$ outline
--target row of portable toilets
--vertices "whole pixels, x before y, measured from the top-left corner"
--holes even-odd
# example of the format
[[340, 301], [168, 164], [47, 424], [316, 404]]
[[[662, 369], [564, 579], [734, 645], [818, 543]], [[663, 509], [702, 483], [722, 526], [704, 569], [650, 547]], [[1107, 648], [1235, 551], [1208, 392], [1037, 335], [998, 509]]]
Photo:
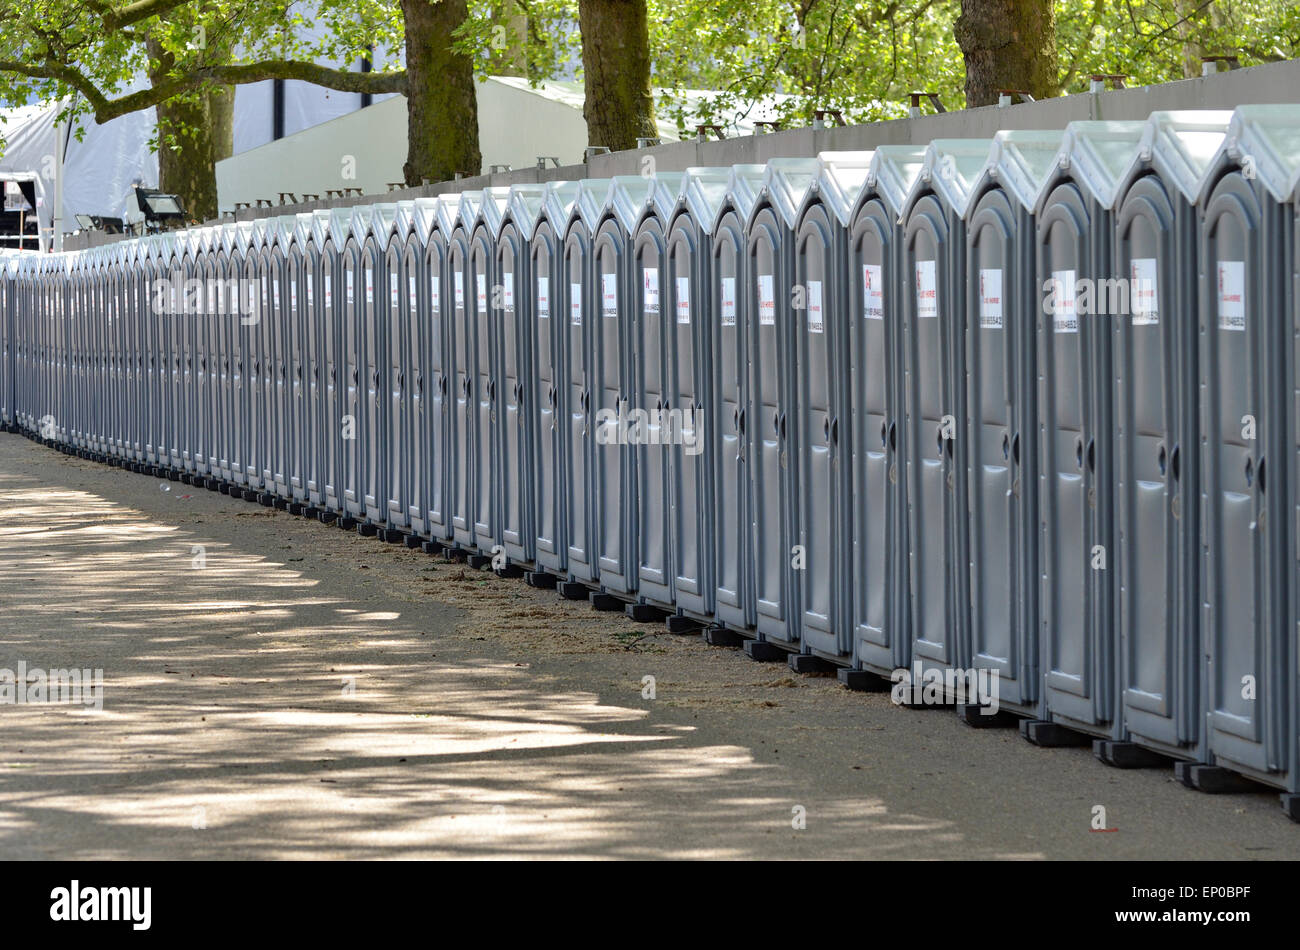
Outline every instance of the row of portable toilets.
[[[1287, 813], [1300, 819], [1300, 599], [1297, 595], [1300, 291], [1300, 106], [1254, 106], [1227, 112], [1156, 113], [1146, 122], [1076, 122], [1063, 131], [1025, 131], [664, 176], [527, 185], [212, 226], [62, 255], [8, 255], [3, 297], [3, 421], [66, 451], [203, 485], [429, 550], [468, 553], [477, 563], [644, 617], [662, 610], [675, 630], [703, 626], [715, 642], [742, 636], [753, 656], [790, 655], [797, 670], [832, 663], [850, 686], [876, 688], [898, 670], [941, 685], [947, 702], [971, 670], [997, 671], [999, 708], [1041, 745], [1094, 740], [1099, 758], [1122, 767], [1171, 756], [1184, 783], [1209, 791], [1234, 789], [1244, 777], [1282, 789]], [[976, 725], [987, 710], [967, 698], [959, 708]]]

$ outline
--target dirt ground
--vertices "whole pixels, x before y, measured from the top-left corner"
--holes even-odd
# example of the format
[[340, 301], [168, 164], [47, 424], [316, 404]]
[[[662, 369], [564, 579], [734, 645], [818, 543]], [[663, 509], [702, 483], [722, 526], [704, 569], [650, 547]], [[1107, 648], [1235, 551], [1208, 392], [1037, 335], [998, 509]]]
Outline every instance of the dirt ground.
[[[1300, 826], [1285, 820], [1274, 793], [1204, 796], [1174, 783], [1171, 769], [1118, 771], [1099, 764], [1087, 749], [1040, 749], [1011, 729], [973, 730], [947, 710], [906, 710], [882, 695], [848, 692], [831, 676], [807, 676], [612, 614], [490, 574], [209, 492], [67, 457], [13, 435], [0, 435], [0, 669], [103, 669], [103, 711], [58, 704], [0, 705], [0, 857], [65, 859], [446, 858], [1299, 858]], [[1093, 831], [1095, 805], [1104, 806], [1107, 833]]]

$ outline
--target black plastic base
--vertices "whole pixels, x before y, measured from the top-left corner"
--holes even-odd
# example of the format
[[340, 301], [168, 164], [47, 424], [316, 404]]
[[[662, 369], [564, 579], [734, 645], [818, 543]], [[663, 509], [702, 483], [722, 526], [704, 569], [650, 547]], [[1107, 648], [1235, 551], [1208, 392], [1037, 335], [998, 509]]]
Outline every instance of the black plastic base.
[[704, 625], [693, 618], [680, 615], [670, 615], [664, 619], [665, 628], [669, 633], [687, 635], [699, 633]]
[[1259, 785], [1230, 770], [1218, 766], [1189, 762], [1176, 762], [1174, 770], [1175, 779], [1186, 787], [1209, 794], [1226, 794], [1255, 791], [1259, 790]]
[[358, 526], [358, 520], [354, 517], [345, 515], [341, 515], [335, 520], [335, 524], [340, 530], [349, 531], [355, 530]]
[[587, 599], [591, 592], [586, 585], [578, 582], [564, 581], [556, 583], [556, 590], [562, 598], [572, 600], [583, 600]]
[[513, 564], [507, 564], [500, 568], [494, 569], [494, 573], [499, 577], [506, 579], [517, 579], [524, 575], [524, 570], [521, 566]]
[[1098, 739], [1093, 741], [1092, 747], [1094, 756], [1103, 763], [1112, 767], [1128, 769], [1165, 767], [1170, 763], [1167, 758], [1145, 747], [1129, 742]]
[[705, 628], [703, 632], [703, 638], [706, 643], [712, 646], [738, 648], [745, 642], [745, 638], [735, 632], [718, 625], [712, 625]]
[[787, 657], [788, 653], [768, 642], [757, 640], [747, 640], [742, 647], [746, 655], [758, 662], [776, 662]]
[[377, 526], [369, 522], [358, 522], [356, 528], [358, 535], [364, 537], [373, 537], [377, 535], [378, 531]]
[[403, 540], [405, 547], [412, 550], [420, 549], [425, 542], [422, 538], [415, 534], [405, 534]]
[[973, 728], [1015, 728], [1018, 724], [1019, 718], [1007, 712], [1000, 710], [990, 713], [989, 708], [973, 704], [957, 704], [955, 708], [958, 718], [963, 722]]
[[589, 598], [591, 604], [594, 609], [600, 611], [617, 611], [624, 607], [624, 602], [615, 596], [605, 592], [591, 592]]
[[466, 562], [469, 567], [475, 570], [480, 570], [491, 565], [492, 555], [476, 553], [467, 555]]
[[525, 583], [532, 587], [540, 589], [555, 589], [558, 579], [555, 575], [543, 571], [526, 572], [524, 576]]
[[318, 519], [322, 524], [329, 525], [335, 523], [338, 518], [338, 513], [331, 510], [323, 509], [318, 512]]
[[1025, 719], [1020, 721], [1020, 732], [1025, 739], [1035, 745], [1048, 748], [1087, 746], [1091, 743], [1090, 737], [1050, 721]]
[[443, 553], [444, 546], [441, 542], [433, 540], [426, 540], [421, 544], [421, 548], [424, 553], [431, 555], [437, 555]]
[[396, 544], [402, 544], [407, 536], [405, 532], [398, 528], [392, 527], [380, 529], [379, 536], [385, 543]]
[[1284, 813], [1290, 820], [1300, 823], [1300, 794], [1282, 793], [1279, 796], [1281, 806]]
[[789, 654], [788, 659], [788, 666], [795, 672], [803, 674], [831, 673], [838, 669], [835, 665], [819, 657], [808, 654]]
[[850, 690], [864, 692], [888, 692], [893, 684], [887, 679], [865, 670], [841, 668], [837, 672], [838, 681]]
[[651, 605], [634, 603], [626, 605], [625, 612], [628, 617], [635, 622], [642, 623], [656, 623], [664, 619], [664, 611]]

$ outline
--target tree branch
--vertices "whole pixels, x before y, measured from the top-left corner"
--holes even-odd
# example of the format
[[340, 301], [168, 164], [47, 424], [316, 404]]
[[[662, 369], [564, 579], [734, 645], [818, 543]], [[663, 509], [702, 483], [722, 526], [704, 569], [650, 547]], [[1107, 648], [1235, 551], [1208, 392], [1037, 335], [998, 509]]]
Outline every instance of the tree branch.
[[101, 124], [123, 115], [152, 107], [198, 87], [207, 82], [235, 85], [277, 78], [296, 79], [342, 91], [380, 93], [406, 92], [406, 71], [380, 73], [352, 73], [310, 63], [291, 61], [272, 61], [247, 65], [198, 67], [185, 73], [156, 82], [148, 88], [111, 100], [89, 79], [74, 68], [50, 62], [38, 64], [0, 60], [0, 71], [17, 73], [28, 77], [61, 81], [81, 93], [93, 110], [96, 122]]
[[196, 68], [191, 75], [200, 80], [209, 80], [226, 84], [241, 84], [273, 79], [294, 79], [340, 91], [377, 94], [388, 93], [405, 93], [407, 88], [406, 70], [363, 73], [337, 69], [307, 62], [293, 61], [267, 61], [253, 64], [205, 66]]

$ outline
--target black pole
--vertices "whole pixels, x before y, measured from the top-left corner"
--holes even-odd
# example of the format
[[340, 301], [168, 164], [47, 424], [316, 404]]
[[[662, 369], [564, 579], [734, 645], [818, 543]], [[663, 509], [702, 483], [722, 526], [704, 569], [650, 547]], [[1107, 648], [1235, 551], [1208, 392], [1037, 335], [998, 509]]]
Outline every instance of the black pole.
[[285, 136], [285, 87], [283, 79], [273, 79], [273, 127], [272, 132], [273, 140], [279, 140]]
[[[372, 71], [371, 57], [373, 54], [373, 46], [367, 45], [367, 55], [362, 58], [360, 71], [364, 74]], [[361, 94], [361, 108], [366, 108], [372, 104], [372, 95], [366, 91]]]

